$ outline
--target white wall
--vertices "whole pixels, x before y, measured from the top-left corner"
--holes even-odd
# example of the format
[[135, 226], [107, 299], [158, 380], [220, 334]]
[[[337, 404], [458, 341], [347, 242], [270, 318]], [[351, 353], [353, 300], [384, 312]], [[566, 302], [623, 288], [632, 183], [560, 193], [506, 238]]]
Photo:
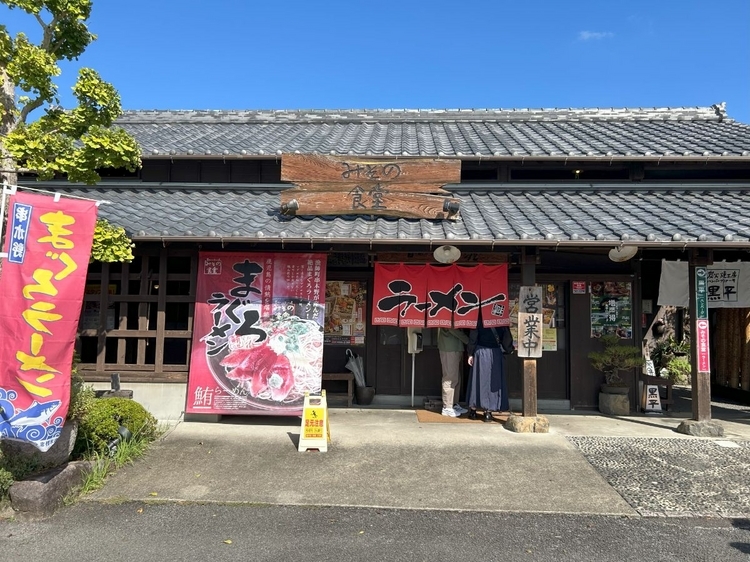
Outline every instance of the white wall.
[[[133, 399], [141, 404], [158, 420], [166, 422], [174, 422], [182, 419], [185, 407], [187, 385], [183, 383], [132, 383], [122, 382], [120, 390], [133, 390]], [[91, 383], [95, 390], [110, 390], [110, 384], [103, 382], [98, 383]]]

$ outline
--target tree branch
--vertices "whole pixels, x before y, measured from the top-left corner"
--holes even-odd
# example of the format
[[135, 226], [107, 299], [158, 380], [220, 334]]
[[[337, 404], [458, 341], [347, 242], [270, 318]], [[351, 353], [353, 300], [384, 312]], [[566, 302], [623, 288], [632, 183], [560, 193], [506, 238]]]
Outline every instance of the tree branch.
[[35, 100], [31, 101], [24, 106], [20, 113], [19, 119], [13, 128], [14, 129], [17, 127], [18, 123], [25, 123], [27, 118], [30, 113], [41, 106], [45, 102], [41, 97], [37, 97]]
[[30, 173], [34, 173], [37, 171], [32, 169], [24, 168], [17, 168], [12, 170], [6, 169], [0, 169], [0, 173], [10, 173], [15, 174]]
[[49, 24], [46, 24], [38, 14], [35, 14], [36, 18], [39, 23], [42, 27], [43, 31], [43, 37], [40, 47], [48, 53], [52, 54], [54, 50], [50, 48], [55, 27], [58, 21], [57, 16], [53, 16], [53, 18]]

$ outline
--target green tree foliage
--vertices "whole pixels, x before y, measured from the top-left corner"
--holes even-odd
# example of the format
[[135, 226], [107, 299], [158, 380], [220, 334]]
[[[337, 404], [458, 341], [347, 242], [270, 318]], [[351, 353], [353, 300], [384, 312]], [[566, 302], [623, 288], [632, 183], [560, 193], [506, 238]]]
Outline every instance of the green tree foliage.
[[[0, 24], [0, 154], [3, 176], [11, 183], [16, 184], [16, 173], [33, 171], [42, 179], [49, 179], [58, 174], [65, 174], [70, 181], [91, 184], [99, 180], [97, 168], [123, 168], [133, 171], [140, 166], [140, 150], [135, 140], [120, 128], [111, 125], [122, 112], [119, 94], [113, 86], [105, 81], [92, 69], [81, 68], [73, 91], [78, 105], [71, 109], [62, 109], [54, 80], [61, 72], [59, 61], [77, 59], [96, 38], [87, 27], [92, 5], [92, 0], [0, 0], [7, 7], [24, 11], [41, 27], [42, 37], [38, 44], [33, 43], [25, 32], [11, 37], [6, 27]], [[32, 122], [30, 114], [41, 107], [43, 112]]]
[[133, 255], [132, 251], [133, 245], [124, 228], [112, 225], [105, 219], [98, 219], [96, 224], [91, 255], [91, 261], [112, 262], [129, 262], [133, 260]]

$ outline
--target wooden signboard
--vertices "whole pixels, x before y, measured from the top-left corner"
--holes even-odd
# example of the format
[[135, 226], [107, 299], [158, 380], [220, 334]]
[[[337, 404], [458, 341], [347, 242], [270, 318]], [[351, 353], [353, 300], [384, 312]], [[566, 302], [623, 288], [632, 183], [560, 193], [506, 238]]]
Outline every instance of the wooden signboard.
[[542, 314], [542, 286], [521, 286], [519, 292], [519, 312], [526, 313], [535, 314], [537, 313]]
[[281, 194], [282, 211], [299, 215], [328, 215], [361, 214], [408, 218], [443, 219], [456, 219], [458, 215], [459, 200], [449, 197], [443, 186], [447, 184], [460, 182], [460, 160], [420, 159], [388, 160], [365, 160], [353, 158], [302, 154], [287, 154], [282, 157], [281, 180], [295, 183], [295, 187], [285, 190]]
[[542, 314], [538, 313], [529, 313], [519, 312], [518, 336], [517, 351], [519, 357], [526, 358], [537, 358], [542, 357], [543, 338], [542, 323]]

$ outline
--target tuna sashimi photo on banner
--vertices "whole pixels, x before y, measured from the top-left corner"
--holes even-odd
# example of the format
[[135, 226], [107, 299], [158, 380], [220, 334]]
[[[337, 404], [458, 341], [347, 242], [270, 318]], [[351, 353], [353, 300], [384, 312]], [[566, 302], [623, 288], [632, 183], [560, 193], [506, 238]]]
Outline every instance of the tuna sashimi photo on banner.
[[10, 197], [4, 247], [7, 257], [3, 259], [0, 277], [0, 324], [3, 332], [0, 341], [0, 438], [28, 442], [46, 452], [60, 436], [69, 405], [73, 354], [97, 215], [97, 202], [17, 192]]
[[229, 414], [299, 415], [302, 411], [305, 392], [316, 393], [321, 391], [324, 331], [326, 255], [310, 253], [269, 253], [201, 252], [199, 256], [194, 332], [189, 375], [186, 411], [190, 413]]

